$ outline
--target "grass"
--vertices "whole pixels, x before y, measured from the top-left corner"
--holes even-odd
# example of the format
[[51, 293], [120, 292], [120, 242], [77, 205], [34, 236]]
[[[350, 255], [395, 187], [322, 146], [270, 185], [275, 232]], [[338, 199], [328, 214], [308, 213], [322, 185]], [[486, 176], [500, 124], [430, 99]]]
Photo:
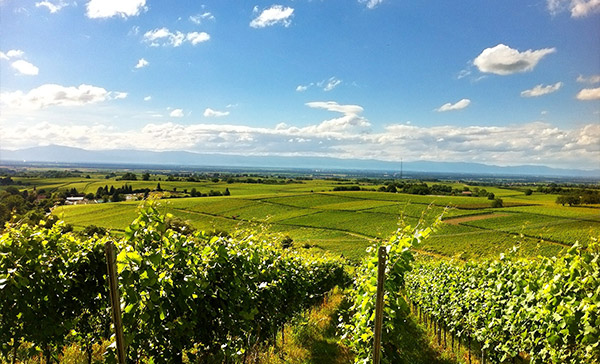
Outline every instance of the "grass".
[[279, 334], [276, 344], [253, 354], [253, 358], [257, 363], [268, 364], [278, 364], [282, 363], [299, 364], [336, 363], [341, 364], [352, 363], [354, 359], [350, 349], [341, 342], [337, 333], [337, 317], [339, 309], [343, 302], [343, 292], [337, 289], [326, 296], [322, 304], [307, 311], [292, 324], [284, 327], [283, 336]]
[[[325, 299], [322, 304], [306, 312], [293, 323], [285, 327], [283, 337], [279, 335], [275, 344], [255, 353], [253, 359], [262, 364], [319, 364], [323, 363], [342, 364], [352, 363], [354, 358], [350, 350], [340, 338], [337, 327], [338, 317], [348, 305], [344, 298], [343, 292], [335, 288]], [[438, 350], [425, 331], [417, 323], [406, 305], [401, 314], [397, 319], [405, 321], [401, 333], [403, 345], [400, 349], [399, 354], [401, 361], [395, 364], [458, 364], [451, 357]]]

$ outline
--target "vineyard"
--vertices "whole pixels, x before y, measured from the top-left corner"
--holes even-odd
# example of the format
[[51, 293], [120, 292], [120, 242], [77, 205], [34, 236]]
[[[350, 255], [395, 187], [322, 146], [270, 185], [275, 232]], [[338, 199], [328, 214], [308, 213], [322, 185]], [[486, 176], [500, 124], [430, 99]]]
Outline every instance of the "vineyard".
[[[15, 222], [7, 224], [0, 238], [0, 362], [63, 362], [65, 352], [77, 347], [82, 354], [76, 363], [115, 362], [116, 352], [108, 286], [105, 245], [116, 246], [116, 271], [128, 361], [142, 363], [275, 363], [291, 361], [294, 354], [283, 349], [284, 336], [301, 337], [311, 330], [305, 313], [317, 309], [333, 289], [338, 293], [339, 307], [326, 320], [340, 323], [327, 334], [349, 351], [342, 357], [366, 364], [374, 359], [378, 250], [383, 247], [387, 261], [383, 290], [383, 316], [381, 345], [382, 363], [472, 363], [471, 353], [485, 363], [600, 363], [600, 249], [597, 240], [600, 223], [596, 208], [557, 206], [547, 195], [519, 196], [512, 189], [488, 188], [506, 201], [504, 208], [491, 208], [488, 198], [457, 196], [425, 196], [362, 191], [331, 191], [332, 182], [316, 181], [303, 184], [256, 186], [229, 184], [232, 196], [169, 199], [142, 205], [138, 201], [55, 207], [48, 219], [59, 217], [67, 222], [31, 224]], [[444, 353], [440, 338], [442, 330], [466, 345], [468, 357]], [[108, 235], [85, 235], [84, 227], [93, 224], [110, 229]], [[277, 361], [264, 361], [264, 352], [276, 352]], [[421, 338], [433, 332], [438, 344]], [[205, 185], [218, 190], [219, 182]], [[91, 189], [101, 182], [87, 182]]]
[[438, 325], [458, 337], [479, 342], [490, 362], [508, 362], [523, 353], [532, 363], [594, 363], [600, 359], [600, 246], [596, 241], [586, 247], [576, 244], [561, 257], [536, 260], [517, 259], [511, 256], [503, 256], [498, 260], [460, 265], [446, 262], [423, 262], [406, 275], [406, 295], [420, 314], [424, 314], [436, 321]]
[[[600, 230], [600, 216], [597, 208], [588, 208], [555, 206], [551, 196], [534, 202], [525, 195], [504, 197], [507, 207], [491, 208], [487, 198], [454, 196], [424, 196], [363, 191], [341, 192], [324, 191], [314, 192], [297, 190], [323, 187], [322, 182], [298, 186], [276, 186], [279, 190], [265, 194], [262, 186], [253, 191], [246, 186], [239, 190], [235, 184], [229, 186], [233, 196], [171, 199], [163, 203], [162, 210], [189, 222], [196, 228], [209, 231], [252, 227], [257, 224], [268, 227], [272, 231], [287, 234], [294, 240], [337, 253], [358, 262], [374, 239], [385, 239], [398, 229], [400, 216], [404, 223], [415, 225], [425, 210], [431, 221], [448, 206], [454, 207], [445, 213], [444, 220], [474, 216], [489, 216], [485, 219], [462, 222], [454, 226], [446, 224], [419, 248], [432, 254], [463, 259], [494, 258], [510, 249], [518, 241], [521, 245], [520, 254], [531, 257], [540, 255], [551, 257], [578, 241], [583, 243]], [[129, 222], [135, 218], [138, 201], [70, 206], [58, 206], [52, 213], [80, 230], [91, 224], [111, 229], [115, 233], [122, 233]], [[507, 194], [515, 191], [496, 188], [498, 194]], [[212, 188], [224, 188], [214, 184]]]
[[[228, 238], [180, 234], [169, 228], [165, 217], [149, 205], [126, 230], [126, 237], [117, 243], [119, 252], [117, 259], [125, 340], [128, 345], [128, 358], [135, 361], [182, 362], [183, 358], [191, 362], [217, 362], [241, 360], [262, 343], [269, 342], [287, 321], [322, 298], [324, 294], [336, 286], [344, 286], [348, 279], [343, 261], [338, 258], [316, 257], [312, 254], [283, 249], [277, 237], [251, 231], [239, 232]], [[78, 343], [91, 355], [92, 346], [100, 340], [110, 338], [110, 308], [104, 276], [106, 271], [104, 244], [107, 238], [78, 239], [73, 234], [62, 234], [61, 224], [50, 227], [15, 226], [7, 228], [0, 240], [0, 341], [4, 358], [8, 361], [22, 360], [41, 352], [48, 362], [55, 360], [65, 344]]]

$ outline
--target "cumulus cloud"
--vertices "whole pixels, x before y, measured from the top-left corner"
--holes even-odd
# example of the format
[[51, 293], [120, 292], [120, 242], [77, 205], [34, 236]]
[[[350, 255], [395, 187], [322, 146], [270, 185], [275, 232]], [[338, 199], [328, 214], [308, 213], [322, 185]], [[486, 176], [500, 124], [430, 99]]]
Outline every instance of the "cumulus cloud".
[[43, 1], [39, 2], [36, 2], [35, 5], [37, 7], [43, 7], [47, 8], [49, 12], [53, 14], [56, 13], [68, 5], [68, 4], [62, 1], [55, 2], [47, 1]]
[[153, 98], [151, 96], [147, 96], [142, 100], [147, 101], [149, 101]]
[[469, 99], [461, 99], [461, 100], [453, 104], [451, 103], [447, 103], [443, 105], [436, 109], [435, 110], [435, 111], [440, 112], [452, 111], [464, 109], [464, 108], [468, 107], [471, 102]]
[[481, 54], [474, 59], [473, 64], [478, 68], [480, 72], [502, 75], [507, 75], [522, 72], [532, 71], [538, 63], [543, 57], [556, 51], [556, 48], [546, 48], [538, 50], [529, 50], [521, 52], [511, 48], [503, 44], [498, 44], [497, 46], [483, 50]]
[[367, 5], [365, 6], [370, 9], [372, 9], [374, 8], [383, 2], [385, 0], [359, 0], [359, 3], [363, 3]]
[[183, 110], [181, 109], [175, 109], [170, 112], [169, 116], [172, 117], [180, 118], [184, 116]]
[[110, 94], [110, 98], [115, 99], [125, 99], [128, 95], [128, 93], [124, 92], [111, 92]]
[[18, 59], [11, 63], [11, 67], [17, 71], [21, 75], [27, 75], [31, 76], [38, 75], [39, 71], [39, 68], [27, 61], [19, 58], [23, 58], [25, 53], [21, 50], [10, 50], [5, 53], [0, 51], [0, 59], [9, 61], [11, 60]]
[[600, 87], [596, 88], [593, 88], [583, 89], [577, 94], [576, 98], [580, 100], [586, 101], [591, 100], [600, 100]]
[[600, 11], [600, 0], [547, 0], [547, 5], [548, 9], [553, 16], [559, 13], [567, 10], [571, 12], [571, 17], [575, 18], [584, 17], [589, 15]]
[[[274, 5], [264, 10], [255, 18], [250, 22], [250, 26], [254, 28], [262, 28], [275, 25], [280, 24], [287, 27], [291, 24], [291, 19], [293, 15], [294, 9], [290, 7], [285, 7], [281, 5]], [[258, 9], [255, 7], [255, 13]]]
[[208, 33], [204, 32], [191, 32], [186, 35], [186, 40], [190, 42], [192, 45], [196, 45], [199, 43], [208, 41], [210, 39], [210, 35]]
[[222, 117], [227, 116], [231, 113], [228, 111], [220, 111], [214, 110], [210, 108], [206, 108], [203, 114], [204, 117]]
[[535, 86], [534, 88], [522, 91], [521, 94], [522, 97], [537, 97], [552, 93], [557, 91], [562, 87], [563, 83], [561, 82], [557, 82], [557, 83], [553, 85], [549, 85], [545, 86], [541, 84]]
[[90, 85], [82, 84], [77, 87], [67, 87], [56, 84], [44, 84], [25, 93], [21, 91], [9, 92], [5, 92], [1, 94], [2, 103], [11, 108], [22, 109], [40, 109], [52, 106], [77, 106], [96, 103], [104, 101], [109, 98], [110, 93], [103, 88]]
[[587, 77], [585, 77], [581, 75], [579, 75], [577, 79], [577, 82], [582, 83], [586, 83], [591, 84], [600, 83], [600, 75], [594, 75]]
[[32, 75], [38, 75], [40, 69], [29, 62], [28, 62], [24, 60], [17, 60], [11, 64], [11, 67], [18, 71], [20, 73], [18, 74], [34, 76]]
[[186, 34], [179, 31], [171, 32], [168, 28], [164, 27], [148, 31], [144, 34], [143, 39], [144, 41], [154, 47], [161, 46], [168, 46], [179, 47], [186, 41], [190, 42], [193, 46], [199, 43], [207, 41], [210, 39], [210, 35], [204, 32], [191, 32]]
[[141, 12], [146, 10], [146, 0], [90, 0], [86, 6], [86, 16], [89, 18], [109, 18], [117, 16], [120, 17], [125, 18], [139, 15]]
[[189, 20], [194, 23], [198, 25], [200, 25], [201, 24], [203, 20], [215, 20], [215, 18], [213, 14], [209, 12], [205, 12], [205, 13], [194, 15], [189, 17]]
[[149, 65], [149, 62], [143, 58], [141, 58], [138, 62], [135, 67], [137, 69], [143, 68]]

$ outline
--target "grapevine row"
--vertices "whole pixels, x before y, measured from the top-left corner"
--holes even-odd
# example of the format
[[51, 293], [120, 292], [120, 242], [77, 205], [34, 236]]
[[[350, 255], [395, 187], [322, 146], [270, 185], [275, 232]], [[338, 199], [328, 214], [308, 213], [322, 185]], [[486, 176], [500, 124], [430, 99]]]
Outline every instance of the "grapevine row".
[[480, 342], [492, 362], [506, 362], [519, 355], [525, 355], [533, 363], [600, 363], [600, 247], [596, 241], [585, 247], [576, 244], [560, 257], [531, 260], [518, 259], [511, 254], [494, 261], [470, 262], [463, 265], [450, 262], [424, 262], [406, 275], [406, 294], [409, 300], [459, 337], [469, 337]]
[[[231, 237], [210, 237], [200, 233], [185, 235], [169, 228], [167, 217], [159, 213], [155, 206], [146, 206], [126, 231], [126, 236], [116, 243], [118, 251], [117, 262], [125, 338], [129, 360], [140, 361], [151, 358], [156, 362], [181, 362], [186, 355], [190, 362], [216, 362], [240, 360], [255, 346], [272, 339], [279, 328], [294, 315], [318, 301], [324, 293], [337, 285], [343, 285], [348, 279], [341, 258], [317, 257], [282, 247], [277, 237], [257, 231], [236, 232]], [[0, 350], [5, 359], [26, 358], [43, 352], [47, 360], [54, 360], [62, 347], [71, 343], [80, 343], [91, 358], [92, 343], [110, 337], [110, 311], [106, 280], [106, 263], [103, 247], [108, 237], [81, 238], [70, 233], [63, 233], [60, 223], [49, 227], [24, 225], [8, 226], [0, 238]], [[106, 355], [106, 361], [114, 360], [114, 355]]]

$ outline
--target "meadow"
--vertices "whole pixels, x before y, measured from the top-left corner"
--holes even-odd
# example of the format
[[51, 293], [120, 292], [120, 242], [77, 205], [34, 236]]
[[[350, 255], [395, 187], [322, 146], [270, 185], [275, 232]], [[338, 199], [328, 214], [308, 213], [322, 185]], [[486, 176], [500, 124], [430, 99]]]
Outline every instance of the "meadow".
[[[491, 201], [483, 197], [455, 196], [427, 196], [370, 191], [379, 187], [375, 185], [361, 185], [369, 191], [332, 191], [336, 186], [347, 185], [348, 181], [320, 179], [306, 180], [301, 183], [261, 184], [214, 182], [209, 180], [198, 182], [169, 181], [119, 181], [95, 178], [84, 180], [71, 178], [59, 181], [49, 179], [35, 181], [38, 188], [64, 190], [74, 188], [83, 193], [94, 193], [98, 187], [131, 185], [135, 188], [155, 188], [159, 182], [164, 190], [189, 191], [193, 188], [204, 193], [210, 190], [222, 191], [227, 188], [232, 196], [160, 199], [160, 209], [188, 222], [197, 229], [209, 231], [227, 231], [238, 227], [259, 226], [291, 237], [296, 246], [314, 246], [337, 253], [354, 260], [360, 259], [367, 247], [377, 239], [385, 239], [403, 224], [415, 225], [423, 215], [428, 223], [442, 214], [444, 222], [436, 233], [417, 249], [423, 254], [466, 260], [495, 257], [518, 246], [518, 254], [525, 256], [554, 256], [577, 241], [584, 242], [600, 235], [600, 206], [572, 207], [555, 204], [556, 195], [536, 193], [529, 196], [518, 190], [498, 187], [485, 187], [503, 200], [504, 207], [491, 209]], [[135, 218], [140, 201], [56, 207], [52, 212], [79, 230], [90, 225], [103, 226], [118, 234]], [[468, 187], [467, 185], [454, 183], [453, 187]]]

